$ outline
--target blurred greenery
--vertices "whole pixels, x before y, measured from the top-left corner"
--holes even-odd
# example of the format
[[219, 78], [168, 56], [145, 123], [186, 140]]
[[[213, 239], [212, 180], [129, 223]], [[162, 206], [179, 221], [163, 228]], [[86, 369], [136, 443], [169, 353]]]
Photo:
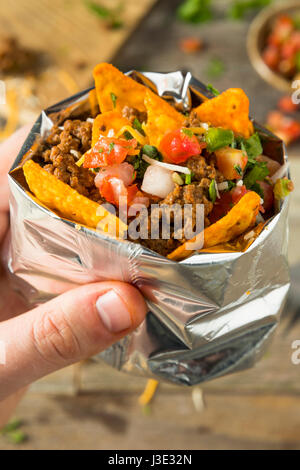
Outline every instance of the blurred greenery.
[[[191, 23], [202, 23], [213, 19], [213, 0], [184, 0], [177, 10], [177, 16], [183, 21]], [[273, 0], [232, 0], [229, 4], [226, 15], [230, 18], [236, 20], [243, 19], [250, 12], [257, 11], [269, 5]]]

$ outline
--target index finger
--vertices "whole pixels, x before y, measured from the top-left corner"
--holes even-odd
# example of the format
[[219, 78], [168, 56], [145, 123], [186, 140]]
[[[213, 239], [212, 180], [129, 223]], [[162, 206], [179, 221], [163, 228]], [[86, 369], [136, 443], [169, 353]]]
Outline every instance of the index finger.
[[0, 212], [8, 212], [8, 199], [9, 193], [8, 189], [7, 174], [10, 168], [18, 154], [32, 126], [33, 125], [29, 124], [20, 129], [10, 136], [7, 140], [0, 144]]

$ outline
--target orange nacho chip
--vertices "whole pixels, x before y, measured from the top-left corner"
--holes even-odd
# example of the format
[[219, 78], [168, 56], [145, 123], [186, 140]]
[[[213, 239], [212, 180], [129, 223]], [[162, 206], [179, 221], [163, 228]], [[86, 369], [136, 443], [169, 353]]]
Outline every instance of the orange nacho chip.
[[129, 77], [126, 76], [111, 64], [103, 63], [99, 63], [94, 69], [93, 73], [95, 81], [95, 85], [100, 109], [102, 113], [109, 111], [121, 111], [126, 106], [135, 108], [142, 112], [146, 110], [144, 102], [145, 94], [147, 88]]
[[249, 99], [243, 90], [238, 88], [230, 88], [216, 97], [206, 101], [196, 108], [194, 109], [202, 122], [207, 122], [216, 127], [221, 127], [232, 130], [236, 133], [241, 135], [246, 138], [248, 138], [253, 134], [254, 130], [253, 125], [249, 118]]
[[75, 190], [45, 170], [32, 160], [28, 160], [23, 167], [24, 174], [29, 187], [39, 201], [49, 208], [57, 211], [64, 217], [68, 219], [85, 225], [92, 228], [97, 228], [110, 234], [121, 237], [128, 227], [117, 217], [109, 212], [103, 207], [95, 202], [80, 194]]
[[181, 128], [185, 120], [185, 117], [177, 111], [166, 101], [149, 90], [147, 90], [145, 97], [145, 104], [148, 116], [147, 123], [143, 128], [149, 140], [150, 144], [159, 147], [159, 143], [161, 139], [166, 133]]
[[232, 240], [242, 234], [254, 224], [259, 210], [260, 202], [260, 196], [252, 191], [245, 194], [235, 206], [231, 209], [227, 215], [208, 227], [201, 233], [195, 236], [193, 239], [186, 242], [168, 255], [168, 258], [172, 260], [177, 261], [184, 259], [193, 253], [193, 250], [189, 244], [200, 242], [204, 234], [204, 244], [202, 248], [208, 248], [223, 244]]
[[122, 116], [121, 112], [115, 111], [109, 111], [98, 115], [95, 119], [93, 123], [92, 136], [92, 148], [96, 144], [101, 134], [106, 136], [110, 130], [113, 130], [116, 136], [118, 132], [125, 126], [130, 126], [130, 121]]

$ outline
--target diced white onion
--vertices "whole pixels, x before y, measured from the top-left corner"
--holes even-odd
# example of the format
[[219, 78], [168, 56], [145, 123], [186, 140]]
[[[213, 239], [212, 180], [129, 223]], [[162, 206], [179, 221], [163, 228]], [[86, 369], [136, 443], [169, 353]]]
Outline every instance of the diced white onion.
[[260, 198], [260, 205], [263, 205], [264, 203], [264, 199]]
[[86, 122], [89, 122], [93, 124], [94, 120], [93, 118], [88, 118], [87, 117]]
[[109, 138], [114, 137], [115, 134], [114, 129], [110, 129], [107, 134], [108, 139]]
[[167, 163], [158, 161], [158, 160], [153, 159], [148, 156], [144, 154], [142, 158], [148, 163], [151, 165], [155, 166], [159, 166], [167, 170], [174, 171], [181, 173], [187, 174], [187, 175], [191, 174], [191, 170], [189, 168], [177, 165]]
[[208, 123], [202, 123], [201, 121], [200, 126], [201, 127], [202, 127], [206, 130], [208, 130], [210, 126], [209, 125]]
[[78, 150], [72, 149], [70, 150], [70, 154], [72, 154], [75, 158], [79, 159], [81, 156], [80, 152], [76, 151]]
[[145, 172], [143, 182], [141, 188], [142, 191], [152, 195], [157, 196], [161, 198], [165, 198], [175, 188], [175, 184], [172, 178], [172, 171], [155, 165], [150, 165]]
[[218, 188], [218, 186], [215, 180], [214, 185], [215, 183], [216, 195], [219, 200], [220, 198], [220, 194]]
[[273, 183], [275, 184], [277, 180], [283, 178], [285, 175], [286, 177], [287, 170], [288, 172], [289, 164], [287, 163], [285, 163], [279, 170], [274, 173], [274, 175], [270, 178]]
[[236, 186], [240, 186], [239, 187], [243, 186], [243, 180], [238, 180], [236, 184]]
[[251, 231], [244, 236], [244, 239], [247, 240], [254, 237], [255, 236], [255, 232], [253, 230]]
[[217, 185], [218, 190], [220, 191], [227, 190], [229, 186], [227, 181], [220, 183]]

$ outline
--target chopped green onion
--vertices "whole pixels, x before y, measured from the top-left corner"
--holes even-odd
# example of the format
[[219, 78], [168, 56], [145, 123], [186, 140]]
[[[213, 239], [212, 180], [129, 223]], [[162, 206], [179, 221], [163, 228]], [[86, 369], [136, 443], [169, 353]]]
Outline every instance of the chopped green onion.
[[221, 128], [216, 128], [212, 127], [210, 128], [209, 128], [205, 135], [205, 140], [209, 151], [212, 152], [216, 150], [224, 147], [229, 146], [233, 143], [234, 139], [234, 135], [233, 131]]
[[174, 172], [172, 175], [172, 178], [174, 182], [175, 183], [181, 186], [182, 184], [183, 186], [184, 182], [180, 175], [178, 173]]
[[187, 185], [191, 184], [192, 180], [192, 176], [190, 173], [189, 175], [185, 175], [185, 184]]
[[215, 203], [217, 197], [216, 184], [215, 179], [213, 179], [210, 184], [209, 189], [209, 196], [212, 203]]
[[212, 84], [208, 84], [206, 88], [207, 88], [207, 90], [211, 92], [214, 96], [216, 96], [220, 95], [220, 93], [215, 87], [214, 88]]

